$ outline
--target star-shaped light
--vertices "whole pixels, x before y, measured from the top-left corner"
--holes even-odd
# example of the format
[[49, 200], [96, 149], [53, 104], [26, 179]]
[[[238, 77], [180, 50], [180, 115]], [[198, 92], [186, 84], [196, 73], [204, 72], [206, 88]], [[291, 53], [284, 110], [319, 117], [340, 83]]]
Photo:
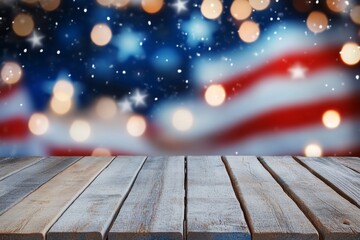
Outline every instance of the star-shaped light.
[[148, 95], [141, 93], [137, 88], [135, 91], [135, 95], [131, 97], [131, 101], [132, 99], [136, 107], [137, 106], [142, 105], [146, 105], [145, 103], [145, 99], [147, 96]]
[[172, 4], [172, 8], [173, 6], [176, 10], [176, 11], [178, 14], [182, 12], [182, 11], [186, 11], [187, 9], [186, 5], [188, 1], [176, 0], [176, 2]]
[[198, 14], [192, 16], [191, 20], [188, 21], [183, 24], [183, 29], [187, 36], [187, 41], [189, 45], [189, 46], [194, 47], [201, 43], [201, 42], [209, 44], [212, 42], [212, 37], [216, 29], [215, 23], [211, 21], [205, 20], [202, 15]]
[[304, 67], [299, 64], [297, 64], [295, 65], [288, 70], [290, 72], [292, 80], [293, 79], [302, 79], [306, 77], [305, 74], [306, 73], [308, 69]]
[[133, 111], [132, 107], [132, 103], [127, 99], [129, 98], [126, 98], [124, 99], [120, 102], [118, 104], [121, 110], [121, 112], [127, 113], [125, 112], [131, 112]]
[[129, 28], [126, 28], [119, 34], [113, 38], [112, 44], [118, 48], [118, 57], [119, 61], [126, 61], [129, 57], [142, 58], [144, 57], [144, 51], [142, 47], [143, 34], [134, 32]]
[[39, 47], [43, 46], [41, 41], [44, 37], [43, 35], [37, 33], [39, 32], [35, 31], [34, 31], [32, 35], [30, 36], [32, 37], [27, 38], [27, 41], [31, 43], [32, 48]]

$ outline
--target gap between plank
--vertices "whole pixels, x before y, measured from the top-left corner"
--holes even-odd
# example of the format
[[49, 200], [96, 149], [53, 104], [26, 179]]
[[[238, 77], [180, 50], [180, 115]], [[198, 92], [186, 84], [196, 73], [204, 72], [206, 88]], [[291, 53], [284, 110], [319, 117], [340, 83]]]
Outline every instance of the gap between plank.
[[148, 158], [148, 156], [146, 156], [145, 159], [140, 167], [138, 172], [136, 174], [133, 181], [130, 185], [129, 189], [128, 190], [124, 196], [123, 200], [119, 207], [116, 211], [112, 220], [108, 228], [105, 233], [104, 238], [104, 239], [108, 240], [108, 234], [112, 227], [122, 207], [122, 206], [126, 200], [132, 189], [137, 179], [137, 178], [143, 167]]
[[187, 173], [187, 156], [185, 156], [184, 159], [184, 213], [183, 230], [183, 240], [187, 240]]
[[[45, 234], [45, 240], [47, 239], [47, 234], [48, 232], [53, 226], [62, 216], [67, 210], [81, 195], [97, 178], [113, 161], [116, 157], [113, 157], [111, 161], [104, 167], [88, 185], [83, 189], [69, 205], [64, 210], [54, 222], [48, 229], [48, 230]], [[80, 157], [79, 160], [75, 161], [76, 162], [77, 162], [85, 157]], [[64, 171], [69, 168], [67, 168], [62, 171]]]
[[283, 190], [298, 207], [304, 214], [306, 217], [311, 223], [317, 231], [319, 235], [319, 240], [324, 240], [324, 237], [323, 237], [321, 232], [320, 231], [316, 226], [313, 220], [308, 215], [304, 209], [300, 206], [296, 200], [284, 185], [284, 184], [280, 179], [278, 175], [267, 165], [265, 161], [263, 161], [262, 157], [257, 157], [258, 160], [262, 165], [271, 175], [274, 179], [280, 186]]
[[221, 155], [221, 159], [224, 165], [228, 175], [230, 179], [231, 184], [236, 197], [238, 201], [244, 215], [245, 221], [249, 229], [251, 237], [252, 235], [253, 237], [253, 227], [250, 223], [249, 216], [247, 209], [245, 206], [244, 201], [239, 191], [237, 190], [236, 185], [234, 181], [235, 181], [232, 174], [231, 173], [230, 167], [224, 159], [226, 157], [222, 156]]
[[360, 207], [355, 201], [348, 196], [340, 189], [333, 184], [314, 170], [312, 169], [296, 157], [295, 156], [292, 158], [305, 168], [316, 177], [322, 181], [331, 188], [342, 197], [349, 201], [352, 204], [358, 207]]

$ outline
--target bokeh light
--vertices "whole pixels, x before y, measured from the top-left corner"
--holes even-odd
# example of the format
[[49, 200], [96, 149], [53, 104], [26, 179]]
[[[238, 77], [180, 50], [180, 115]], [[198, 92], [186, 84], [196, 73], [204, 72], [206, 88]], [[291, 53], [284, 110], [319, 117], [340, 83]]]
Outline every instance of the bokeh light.
[[97, 101], [96, 106], [96, 112], [100, 118], [105, 119], [113, 119], [116, 114], [118, 109], [117, 106], [116, 102], [111, 98], [109, 97], [102, 97]]
[[340, 52], [340, 55], [343, 62], [348, 65], [353, 65], [357, 64], [360, 60], [360, 49], [359, 45], [354, 42], [348, 42], [344, 44]]
[[188, 110], [184, 108], [180, 108], [175, 111], [172, 118], [172, 124], [176, 130], [177, 129], [179, 131], [187, 131], [191, 129], [194, 121], [192, 113]]
[[113, 2], [113, 0], [96, 0], [98, 4], [102, 5], [103, 6], [107, 6], [107, 7], [111, 6], [111, 5]]
[[139, 115], [133, 115], [128, 119], [126, 127], [129, 134], [134, 137], [138, 137], [142, 136], [145, 132], [147, 127], [146, 121], [144, 117]]
[[111, 4], [117, 8], [124, 8], [129, 4], [130, 0], [113, 0], [110, 2], [112, 2]]
[[231, 6], [230, 10], [231, 14], [234, 18], [238, 20], [242, 20], [246, 19], [250, 16], [252, 12], [252, 8], [251, 6], [247, 0], [234, 0]]
[[164, 3], [163, 0], [142, 0], [141, 3], [143, 10], [148, 13], [152, 14], [156, 13], [160, 11]]
[[322, 156], [322, 148], [317, 144], [310, 144], [306, 146], [304, 152], [305, 156], [310, 157], [318, 157]]
[[91, 39], [93, 43], [99, 46], [104, 46], [108, 44], [111, 41], [112, 37], [112, 32], [108, 25], [104, 24], [96, 24], [93, 28], [90, 35]]
[[260, 29], [258, 24], [252, 21], [248, 20], [249, 21], [244, 21], [240, 26], [238, 32], [240, 39], [247, 43], [251, 43], [257, 40], [260, 34]]
[[328, 24], [328, 20], [327, 16], [323, 13], [318, 11], [314, 11], [310, 13], [307, 19], [307, 26], [309, 30], [315, 33], [319, 33], [325, 31], [327, 28]]
[[347, 0], [327, 0], [326, 3], [328, 7], [331, 11], [336, 12], [336, 13], [345, 11], [346, 7], [349, 5], [349, 1]]
[[67, 113], [71, 110], [72, 104], [72, 100], [70, 99], [61, 100], [55, 97], [52, 97], [50, 104], [51, 110], [55, 113], [59, 115], [63, 115]]
[[53, 89], [53, 93], [54, 97], [61, 101], [65, 101], [71, 99], [74, 93], [74, 88], [71, 82], [66, 80], [58, 80], [55, 85]]
[[9, 62], [5, 62], [1, 69], [1, 79], [4, 83], [9, 84], [14, 84], [18, 82], [21, 79], [22, 75], [22, 68], [15, 62], [11, 62], [11, 61]]
[[91, 156], [111, 156], [111, 151], [109, 149], [105, 148], [98, 147], [100, 148], [95, 148], [92, 152]]
[[350, 12], [350, 16], [353, 22], [360, 25], [360, 5], [356, 5], [356, 6], [352, 8]]
[[205, 99], [207, 103], [211, 106], [219, 106], [224, 103], [226, 97], [226, 93], [225, 90], [222, 85], [215, 84], [208, 87], [205, 93]]
[[332, 129], [336, 128], [340, 125], [341, 119], [340, 115], [337, 111], [333, 110], [329, 110], [325, 112], [322, 117], [322, 121], [325, 127]]
[[15, 34], [16, 34], [19, 36], [24, 37], [29, 35], [33, 32], [34, 26], [34, 22], [32, 16], [28, 14], [24, 13], [19, 13], [14, 19], [12, 24], [12, 28]]
[[266, 9], [269, 5], [270, 4], [270, 0], [249, 0], [250, 5], [256, 10], [262, 10]]
[[210, 19], [214, 19], [218, 18], [221, 14], [223, 10], [223, 6], [221, 1], [219, 0], [204, 0], [201, 5], [201, 12], [204, 17]]
[[42, 8], [46, 11], [53, 11], [57, 9], [60, 5], [61, 4], [61, 0], [41, 0], [39, 1]]
[[45, 115], [41, 113], [33, 113], [30, 118], [28, 122], [28, 127], [31, 133], [35, 135], [42, 135], [46, 133], [48, 131], [49, 127], [49, 121], [46, 115]]
[[70, 135], [73, 140], [77, 142], [83, 142], [87, 140], [90, 136], [91, 132], [91, 128], [90, 124], [87, 121], [79, 119], [77, 120], [76, 120], [71, 124], [70, 131]]

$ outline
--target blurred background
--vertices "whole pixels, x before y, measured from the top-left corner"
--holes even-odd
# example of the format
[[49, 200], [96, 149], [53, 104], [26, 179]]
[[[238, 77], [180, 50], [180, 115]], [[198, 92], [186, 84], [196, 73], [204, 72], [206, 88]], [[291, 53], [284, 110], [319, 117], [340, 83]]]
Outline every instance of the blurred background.
[[38, 155], [67, 155], [180, 154], [303, 155], [310, 156], [333, 155], [360, 155], [360, 47], [360, 5], [354, 0], [194, 0], [0, 0], [0, 156]]

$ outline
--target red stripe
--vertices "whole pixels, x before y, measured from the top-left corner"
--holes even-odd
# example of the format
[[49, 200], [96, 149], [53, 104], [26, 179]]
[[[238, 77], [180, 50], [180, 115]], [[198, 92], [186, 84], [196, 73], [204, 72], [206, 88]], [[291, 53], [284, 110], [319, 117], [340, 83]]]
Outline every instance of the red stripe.
[[4, 85], [0, 85], [0, 100], [4, 99], [8, 97], [13, 94], [20, 88], [20, 84], [15, 84], [11, 85], [5, 84]]
[[[221, 83], [226, 91], [226, 96], [231, 97], [238, 95], [245, 91], [252, 86], [262, 81], [269, 79], [269, 76], [285, 76], [284, 80], [288, 81], [291, 76], [289, 69], [298, 64], [307, 69], [307, 75], [317, 71], [321, 69], [328, 68], [332, 66], [337, 66], [344, 67], [344, 65], [339, 58], [339, 46], [334, 46], [318, 50], [303, 51], [281, 56], [273, 60], [270, 60], [258, 67], [245, 72], [241, 72], [233, 76]], [[247, 63], [239, 63], [243, 65]]]
[[342, 119], [355, 116], [360, 116], [360, 110], [359, 106], [360, 102], [360, 93], [349, 95], [339, 99], [324, 99], [322, 101], [299, 105], [294, 105], [277, 109], [274, 109], [251, 118], [244, 122], [238, 123], [224, 130], [220, 130], [221, 132], [204, 137], [204, 139], [210, 139], [209, 142], [218, 146], [230, 144], [230, 143], [242, 141], [252, 136], [267, 133], [274, 133], [274, 134], [302, 127], [313, 125], [322, 125], [322, 116], [325, 111], [332, 109], [338, 111]]
[[[56, 147], [55, 146], [53, 147], [48, 148], [48, 154], [52, 156], [91, 156], [93, 151], [96, 147], [92, 148], [88, 148], [70, 147], [64, 147], [66, 146]], [[125, 156], [140, 155], [136, 153], [131, 153], [123, 151], [114, 150], [110, 150], [112, 156]]]
[[354, 145], [354, 146], [341, 149], [325, 149], [323, 153], [323, 156], [358, 156], [359, 158], [360, 154], [360, 145]]
[[23, 139], [27, 137], [29, 133], [28, 126], [28, 120], [23, 117], [12, 117], [14, 118], [10, 118], [5, 121], [0, 121], [0, 138], [3, 142], [3, 140]]

